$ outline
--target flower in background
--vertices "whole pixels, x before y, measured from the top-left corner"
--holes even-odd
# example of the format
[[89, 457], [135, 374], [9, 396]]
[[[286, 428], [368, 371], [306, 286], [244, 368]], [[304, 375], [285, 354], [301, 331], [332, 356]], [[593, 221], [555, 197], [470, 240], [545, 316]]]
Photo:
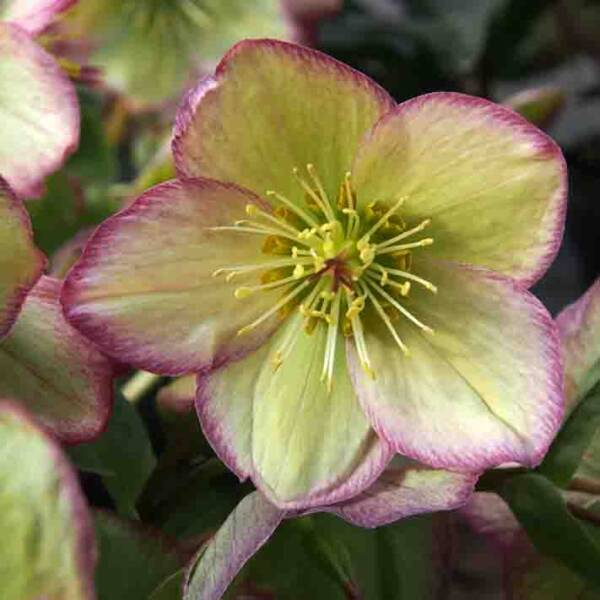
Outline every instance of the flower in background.
[[88, 62], [103, 69], [106, 84], [125, 98], [132, 108], [142, 108], [159, 104], [175, 99], [204, 72], [211, 68], [227, 48], [240, 39], [254, 37], [296, 38], [306, 40], [313, 35], [314, 23], [325, 14], [330, 14], [340, 4], [339, 0], [300, 1], [290, 0], [283, 4], [278, 0], [168, 0], [87, 0], [71, 10], [61, 29], [63, 36], [76, 40], [84, 40], [89, 52]]
[[452, 93], [429, 94], [398, 105], [370, 79], [316, 51], [274, 40], [244, 41], [229, 51], [213, 77], [204, 78], [185, 100], [177, 120], [173, 152], [181, 179], [157, 186], [99, 228], [65, 281], [62, 300], [68, 320], [110, 355], [140, 368], [170, 375], [200, 372], [196, 407], [205, 433], [221, 459], [242, 478], [250, 477], [271, 502], [284, 510], [338, 504], [371, 487], [396, 453], [436, 469], [472, 474], [511, 460], [530, 466], [539, 463], [558, 427], [563, 411], [561, 364], [555, 325], [543, 306], [525, 289], [541, 276], [555, 255], [563, 229], [567, 177], [560, 149], [546, 136], [510, 110], [480, 99]]
[[79, 139], [79, 109], [74, 88], [66, 75], [52, 57], [37, 44], [32, 37], [45, 29], [57, 15], [74, 2], [66, 0], [1, 0], [0, 5], [0, 120], [2, 124], [0, 131], [0, 175], [5, 178], [19, 196], [32, 197], [41, 195], [44, 177], [60, 167], [68, 155], [77, 147]]
[[73, 443], [95, 438], [103, 429], [111, 412], [113, 367], [108, 359], [66, 322], [59, 304], [60, 281], [42, 275], [47, 261], [34, 245], [29, 217], [22, 203], [0, 177], [0, 398], [9, 399], [27, 408], [44, 428], [64, 442]]

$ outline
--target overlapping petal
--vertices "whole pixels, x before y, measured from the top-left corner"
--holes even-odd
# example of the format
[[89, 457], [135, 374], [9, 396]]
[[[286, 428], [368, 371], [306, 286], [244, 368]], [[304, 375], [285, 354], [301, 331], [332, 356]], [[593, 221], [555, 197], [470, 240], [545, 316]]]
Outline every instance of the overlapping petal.
[[[276, 315], [250, 333], [237, 336], [237, 331], [257, 318], [276, 303], [280, 293], [276, 290], [256, 294], [250, 302], [237, 300], [233, 293], [234, 287], [222, 277], [212, 277], [218, 268], [258, 264], [268, 259], [261, 251], [262, 236], [210, 230], [217, 226], [231, 226], [236, 220], [244, 218], [246, 204], [258, 201], [253, 195], [234, 186], [207, 180], [181, 180], [166, 183], [151, 189], [128, 208], [103, 223], [92, 237], [81, 258], [65, 280], [62, 299], [68, 320], [109, 354], [120, 360], [151, 371], [174, 375], [199, 371], [244, 353], [260, 344], [280, 321]], [[259, 284], [258, 270], [236, 277], [240, 285]]]
[[89, 340], [84, 338], [66, 322], [59, 303], [60, 281], [43, 276], [26, 298], [20, 315], [9, 334], [0, 343], [0, 396], [12, 398], [28, 408], [41, 424], [63, 441], [71, 443], [92, 439], [102, 431], [109, 416], [112, 405], [112, 365]]
[[214, 77], [208, 77], [189, 93], [181, 106], [175, 127], [173, 148], [179, 173], [188, 176], [203, 176], [237, 183], [261, 195], [269, 188], [297, 202], [303, 202], [304, 193], [292, 175], [294, 167], [302, 169], [309, 163], [314, 163], [327, 193], [335, 197], [344, 174], [350, 167], [360, 139], [382, 115], [394, 106], [393, 100], [371, 80], [350, 68], [316, 51], [275, 40], [247, 40], [236, 45], [230, 50], [217, 68]]
[[[355, 495], [375, 480], [392, 456], [389, 447], [375, 436], [357, 401], [348, 376], [343, 353], [339, 351], [335, 362], [333, 390], [329, 392], [321, 379], [326, 331], [318, 327], [311, 336], [301, 329], [289, 355], [276, 371], [273, 365], [273, 356], [295, 329], [300, 329], [302, 316], [292, 316], [270, 342], [254, 354], [200, 379], [197, 408], [205, 434], [221, 459], [241, 477], [250, 476], [268, 498], [282, 508], [300, 508], [330, 504]], [[341, 335], [337, 346], [344, 344]]]
[[600, 381], [600, 278], [586, 292], [583, 296], [563, 310], [556, 319], [562, 344], [565, 367], [565, 389], [568, 407], [572, 408], [583, 398], [596, 382]]
[[271, 504], [258, 492], [253, 492], [244, 498], [229, 516], [214, 537], [203, 547], [195, 558], [187, 575], [184, 590], [184, 600], [219, 600], [242, 567], [260, 548], [268, 540], [282, 520], [285, 513]]
[[566, 166], [559, 148], [550, 138], [511, 110], [482, 99], [454, 93], [431, 93], [402, 103], [374, 127], [360, 148], [353, 170], [359, 201], [365, 203], [376, 201], [391, 203], [404, 196], [403, 217], [410, 223], [432, 218], [431, 234], [436, 243], [427, 252], [435, 256], [488, 268], [510, 276], [527, 285], [534, 283], [546, 270], [556, 254], [563, 232], [566, 201]]
[[349, 345], [350, 372], [359, 398], [376, 431], [391, 443], [397, 452], [434, 467], [476, 472], [510, 461], [532, 466], [539, 463], [559, 426], [563, 412], [562, 369], [556, 327], [542, 304], [511, 280], [487, 271], [453, 264], [415, 261], [415, 271], [438, 285], [438, 295], [415, 289], [405, 304], [419, 319], [435, 330], [435, 335], [426, 334], [402, 317], [394, 323], [411, 354], [405, 357], [384, 326], [374, 321], [366, 327], [366, 342], [376, 377], [370, 380], [360, 365], [353, 346]]
[[7, 21], [18, 25], [30, 34], [37, 34], [46, 28], [58, 14], [65, 11], [74, 4], [78, 0], [0, 0], [0, 21]]
[[379, 527], [410, 516], [423, 513], [454, 509], [463, 506], [472, 493], [478, 477], [473, 474], [431, 469], [400, 457], [395, 457], [392, 462], [373, 485], [364, 492], [336, 506], [327, 509], [355, 525], [363, 527]]
[[3, 400], [0, 404], [0, 534], [2, 538], [0, 553], [3, 575], [0, 579], [0, 596], [5, 600], [37, 600], [41, 598], [68, 598], [72, 600], [94, 600], [93, 580], [95, 561], [95, 546], [91, 521], [83, 494], [80, 490], [76, 474], [56, 444], [41, 431], [19, 406]]
[[58, 168], [69, 154], [76, 148], [79, 138], [79, 109], [74, 88], [52, 57], [34, 42], [23, 29], [7, 23], [0, 23], [0, 118], [2, 125], [0, 132], [0, 173], [19, 196], [35, 196], [41, 194], [43, 177]]
[[25, 209], [4, 181], [0, 177], [0, 339], [8, 332], [18, 314], [27, 293], [41, 275], [46, 263], [45, 258], [34, 246], [30, 220]]

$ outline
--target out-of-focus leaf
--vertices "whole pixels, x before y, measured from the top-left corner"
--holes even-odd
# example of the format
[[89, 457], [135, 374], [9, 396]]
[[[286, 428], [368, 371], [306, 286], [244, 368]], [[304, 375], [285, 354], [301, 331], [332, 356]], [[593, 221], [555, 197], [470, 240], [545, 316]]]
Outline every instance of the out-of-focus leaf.
[[[163, 582], [181, 569], [182, 561], [175, 548], [155, 532], [148, 531], [136, 524], [128, 523], [106, 513], [98, 512], [95, 518], [96, 532], [99, 548], [99, 562], [95, 574], [96, 588], [99, 600], [146, 600], [150, 597], [162, 600], [179, 600], [181, 596], [181, 587], [171, 586], [165, 587]], [[157, 596], [153, 595], [159, 586], [163, 588], [162, 595]]]
[[245, 494], [249, 491], [248, 486], [242, 486], [237, 479], [217, 459], [209, 459], [202, 462], [198, 459], [195, 463], [184, 462], [169, 469], [156, 470], [148, 483], [140, 504], [140, 511], [145, 521], [151, 522], [167, 533], [180, 538], [194, 536], [206, 536], [214, 533], [232, 511]]
[[507, 556], [507, 564], [505, 564], [507, 593], [512, 600], [568, 600], [572, 599], [585, 600], [600, 600], [600, 589], [579, 576], [559, 561], [539, 554], [528, 547], [512, 547]]
[[103, 123], [102, 104], [101, 97], [82, 87], [77, 90], [81, 111], [81, 134], [79, 146], [76, 152], [67, 163], [66, 168], [69, 175], [77, 177], [87, 183], [95, 182], [107, 184], [112, 182], [117, 174], [117, 158], [115, 148], [109, 144]]
[[0, 597], [4, 600], [31, 600], [48, 599], [93, 600], [92, 582], [95, 557], [95, 548], [91, 524], [84, 498], [79, 488], [76, 475], [54, 442], [41, 432], [17, 406], [4, 401], [0, 406], [0, 535], [2, 539], [0, 546]]
[[557, 559], [576, 573], [592, 582], [596, 585], [600, 585], [600, 538], [597, 534], [597, 529], [575, 518], [569, 511], [558, 489], [554, 487], [550, 481], [541, 475], [532, 472], [507, 479], [498, 490], [522, 525], [538, 551], [547, 556]]
[[227, 598], [239, 598], [242, 592], [262, 591], [282, 600], [295, 600], [305, 598], [328, 600], [356, 598], [363, 600], [380, 600], [386, 598], [404, 600], [442, 598], [445, 573], [440, 560], [445, 542], [436, 522], [437, 516], [427, 515], [402, 520], [395, 524], [372, 530], [357, 528], [332, 515], [319, 514], [283, 522], [273, 536], [244, 569], [230, 589]]
[[147, 432], [142, 421], [135, 408], [117, 392], [113, 411], [107, 430], [94, 442], [73, 447], [68, 450], [70, 457], [81, 470], [100, 474], [106, 487], [114, 501], [120, 514], [127, 516], [136, 516], [136, 502], [146, 482], [156, 465], [156, 461]]
[[566, 100], [566, 95], [561, 88], [554, 87], [542, 87], [525, 90], [510, 96], [503, 101], [503, 104], [511, 108], [519, 113], [536, 126], [543, 128], [547, 127], [555, 120]]
[[562, 428], [540, 467], [539, 471], [559, 486], [565, 487], [573, 476], [580, 462], [594, 435], [600, 426], [600, 385], [594, 388], [578, 405]]
[[69, 175], [65, 169], [53, 175], [46, 180], [46, 192], [41, 199], [29, 202], [27, 206], [31, 216], [36, 243], [46, 254], [51, 254], [63, 244], [75, 236], [80, 230], [97, 224], [110, 215], [116, 208], [103, 189], [92, 186], [83, 187], [81, 181]]

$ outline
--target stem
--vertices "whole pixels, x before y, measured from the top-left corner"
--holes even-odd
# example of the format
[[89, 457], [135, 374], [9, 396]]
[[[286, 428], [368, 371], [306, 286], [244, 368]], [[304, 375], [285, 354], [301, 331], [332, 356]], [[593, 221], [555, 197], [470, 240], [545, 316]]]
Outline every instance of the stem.
[[161, 376], [156, 374], [145, 371], [138, 371], [126, 382], [121, 391], [126, 400], [132, 404], [136, 404], [150, 391], [159, 383]]
[[592, 479], [581, 477], [574, 477], [569, 484], [568, 489], [572, 491], [583, 492], [595, 495], [600, 495], [600, 481]]
[[587, 521], [597, 526], [600, 526], [600, 514], [579, 506], [571, 502], [567, 502], [567, 507], [572, 514], [579, 519]]

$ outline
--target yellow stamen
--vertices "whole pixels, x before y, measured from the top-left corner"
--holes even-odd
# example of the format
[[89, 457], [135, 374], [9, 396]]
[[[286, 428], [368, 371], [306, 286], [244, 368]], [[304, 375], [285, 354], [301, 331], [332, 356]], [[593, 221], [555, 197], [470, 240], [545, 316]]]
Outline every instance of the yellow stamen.
[[269, 197], [273, 197], [286, 206], [293, 212], [307, 223], [313, 227], [318, 228], [319, 225], [317, 221], [313, 218], [301, 208], [297, 206], [289, 200], [284, 196], [272, 190], [268, 190], [264, 193]]
[[426, 219], [417, 226], [383, 242], [378, 245], [378, 249], [382, 249], [391, 245], [425, 229], [430, 223], [432, 219]]
[[375, 252], [376, 255], [381, 255], [390, 254], [414, 248], [423, 247], [431, 245], [435, 242], [432, 238], [426, 238], [416, 242], [387, 247], [383, 249], [378, 248]]
[[401, 197], [391, 208], [384, 213], [381, 217], [371, 228], [367, 233], [362, 236], [362, 238], [367, 240], [383, 225], [387, 222], [388, 218], [398, 210], [405, 201], [407, 197]]

